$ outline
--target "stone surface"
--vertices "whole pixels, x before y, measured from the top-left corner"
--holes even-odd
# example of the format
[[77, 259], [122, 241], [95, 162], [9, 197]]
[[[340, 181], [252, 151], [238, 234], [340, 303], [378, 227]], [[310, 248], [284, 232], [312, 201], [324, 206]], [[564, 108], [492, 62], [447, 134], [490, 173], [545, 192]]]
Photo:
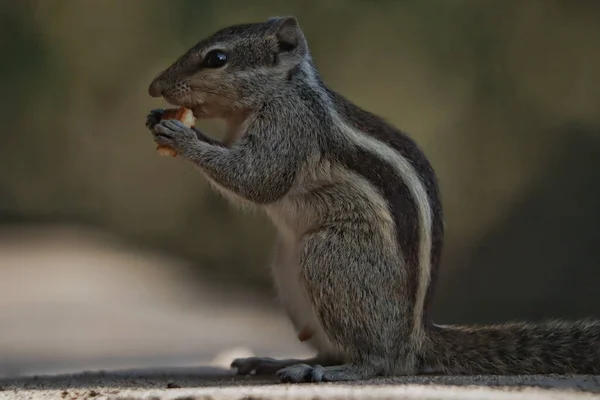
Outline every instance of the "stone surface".
[[578, 399], [600, 399], [600, 377], [593, 376], [417, 376], [373, 379], [368, 381], [327, 384], [287, 385], [278, 383], [274, 379], [251, 377], [235, 377], [229, 370], [212, 367], [174, 368], [85, 373], [70, 375], [42, 376], [0, 380], [0, 399], [73, 399], [96, 398], [129, 399], [265, 399], [422, 399], [438, 400], [453, 399], [492, 399], [496, 400], [523, 399], [531, 400]]

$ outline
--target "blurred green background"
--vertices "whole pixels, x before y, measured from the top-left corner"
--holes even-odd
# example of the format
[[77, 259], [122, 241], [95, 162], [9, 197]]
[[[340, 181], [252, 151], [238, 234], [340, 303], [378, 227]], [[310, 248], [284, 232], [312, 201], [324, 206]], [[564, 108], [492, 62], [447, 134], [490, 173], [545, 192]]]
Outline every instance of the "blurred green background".
[[[230, 294], [242, 287], [273, 299], [267, 259], [274, 232], [264, 216], [240, 212], [211, 190], [200, 174], [182, 160], [159, 157], [143, 124], [148, 110], [166, 105], [146, 94], [152, 77], [200, 39], [229, 24], [263, 20], [271, 16], [296, 15], [304, 29], [317, 66], [327, 83], [357, 104], [384, 117], [413, 136], [429, 156], [439, 176], [446, 216], [447, 234], [434, 312], [437, 323], [497, 322], [509, 319], [573, 318], [600, 315], [600, 299], [596, 286], [600, 278], [600, 187], [600, 2], [563, 0], [402, 0], [391, 1], [325, 0], [238, 1], [174, 0], [0, 0], [0, 119], [0, 221], [6, 233], [19, 228], [69, 224], [109, 233], [134, 249], [148, 249], [186, 261], [194, 276], [227, 286]], [[219, 137], [219, 125], [208, 122], [202, 127]]]

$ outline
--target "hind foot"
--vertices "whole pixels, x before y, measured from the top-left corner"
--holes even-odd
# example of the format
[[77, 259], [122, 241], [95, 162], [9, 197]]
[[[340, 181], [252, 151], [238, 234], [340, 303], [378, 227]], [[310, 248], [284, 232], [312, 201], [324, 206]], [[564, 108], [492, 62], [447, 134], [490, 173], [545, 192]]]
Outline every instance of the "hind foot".
[[309, 359], [277, 359], [266, 357], [259, 357], [239, 358], [234, 360], [231, 365], [232, 368], [237, 368], [237, 375], [246, 375], [250, 374], [259, 375], [275, 375], [276, 372], [287, 367], [298, 364], [312, 365], [321, 364], [330, 365], [336, 362], [328, 357], [317, 356]]
[[289, 366], [277, 371], [277, 375], [282, 382], [287, 383], [325, 382], [360, 380], [371, 378], [377, 376], [373, 368], [369, 366], [355, 365], [349, 364], [324, 367], [320, 365], [297, 364]]

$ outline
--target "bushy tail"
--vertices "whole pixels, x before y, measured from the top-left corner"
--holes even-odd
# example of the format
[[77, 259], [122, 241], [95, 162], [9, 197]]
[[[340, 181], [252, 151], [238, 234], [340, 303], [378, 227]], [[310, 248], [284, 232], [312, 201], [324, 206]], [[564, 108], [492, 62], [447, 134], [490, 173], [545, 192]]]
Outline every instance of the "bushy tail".
[[515, 374], [600, 374], [600, 321], [583, 320], [574, 322], [554, 321], [539, 324], [519, 323], [485, 326], [435, 326], [430, 329], [428, 348], [425, 357], [427, 366], [444, 373], [469, 375], [478, 374], [504, 375]]

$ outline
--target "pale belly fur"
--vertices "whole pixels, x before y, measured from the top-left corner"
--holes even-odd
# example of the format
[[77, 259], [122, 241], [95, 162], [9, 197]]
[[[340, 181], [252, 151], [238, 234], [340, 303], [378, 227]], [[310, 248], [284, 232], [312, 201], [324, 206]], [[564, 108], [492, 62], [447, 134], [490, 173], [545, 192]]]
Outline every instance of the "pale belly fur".
[[304, 342], [316, 350], [320, 354], [341, 356], [338, 349], [331, 343], [324, 331], [309, 300], [301, 281], [299, 258], [299, 244], [290, 232], [281, 229], [272, 265], [272, 272], [277, 291], [282, 305], [288, 314], [298, 334], [302, 332], [310, 332], [310, 338]]

